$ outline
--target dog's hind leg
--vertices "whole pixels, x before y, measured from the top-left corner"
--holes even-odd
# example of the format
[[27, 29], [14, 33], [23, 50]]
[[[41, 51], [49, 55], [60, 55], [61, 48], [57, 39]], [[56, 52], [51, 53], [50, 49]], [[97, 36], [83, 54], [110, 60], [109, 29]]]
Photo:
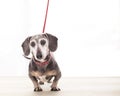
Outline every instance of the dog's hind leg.
[[47, 83], [52, 83], [52, 78], [55, 76], [47, 76], [46, 79], [47, 79]]
[[40, 86], [41, 85], [44, 85], [44, 82], [43, 81], [39, 81]]

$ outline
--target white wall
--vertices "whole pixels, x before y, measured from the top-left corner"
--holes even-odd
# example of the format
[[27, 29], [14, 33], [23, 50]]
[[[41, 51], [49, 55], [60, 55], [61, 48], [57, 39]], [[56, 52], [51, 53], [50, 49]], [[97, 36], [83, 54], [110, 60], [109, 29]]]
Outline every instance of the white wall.
[[[56, 59], [62, 71], [63, 76], [120, 76], [120, 4], [119, 0], [50, 0], [50, 4], [49, 11], [46, 28], [46, 32], [56, 35], [59, 39], [59, 45], [58, 49], [55, 53]], [[23, 52], [22, 53], [21, 45], [23, 41], [27, 36], [41, 33], [44, 19], [45, 11], [47, 0], [0, 0], [0, 76], [27, 76], [28, 72], [27, 73], [29, 60], [27, 60], [22, 56]]]

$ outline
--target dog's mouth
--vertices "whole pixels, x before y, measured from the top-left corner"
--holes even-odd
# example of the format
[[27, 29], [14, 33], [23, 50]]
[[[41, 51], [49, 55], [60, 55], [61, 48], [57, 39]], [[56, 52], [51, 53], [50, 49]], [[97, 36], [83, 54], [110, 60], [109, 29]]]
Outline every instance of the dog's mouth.
[[42, 62], [40, 63], [47, 61], [44, 59], [40, 58], [40, 59], [35, 57], [34, 55], [33, 58], [36, 62]]
[[[37, 62], [43, 63], [44, 62], [48, 61], [50, 59], [51, 55], [49, 54], [44, 58], [46, 59], [41, 58], [37, 58], [37, 55], [36, 58], [33, 54], [33, 59]], [[41, 57], [42, 57], [42, 56], [41, 55]]]
[[33, 56], [33, 62], [36, 62], [34, 63], [40, 66], [48, 65], [51, 59], [51, 55], [47, 55], [45, 59], [43, 61], [39, 60], [36, 60]]

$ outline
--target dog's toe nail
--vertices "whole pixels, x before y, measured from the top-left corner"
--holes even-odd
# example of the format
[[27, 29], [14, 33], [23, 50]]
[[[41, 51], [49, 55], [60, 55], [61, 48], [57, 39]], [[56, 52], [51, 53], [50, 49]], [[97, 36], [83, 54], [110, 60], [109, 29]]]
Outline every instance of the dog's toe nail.
[[42, 91], [42, 89], [38, 87], [34, 89], [35, 92]]
[[52, 88], [51, 91], [60, 91], [60, 88]]

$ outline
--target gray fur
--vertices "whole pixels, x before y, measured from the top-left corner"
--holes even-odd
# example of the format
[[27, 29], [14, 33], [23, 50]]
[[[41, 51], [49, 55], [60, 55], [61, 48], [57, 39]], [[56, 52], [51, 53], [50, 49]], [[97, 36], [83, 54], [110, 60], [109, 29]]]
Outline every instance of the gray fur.
[[[49, 81], [54, 77], [51, 87], [51, 91], [57, 91], [61, 90], [57, 87], [57, 84], [61, 76], [61, 72], [59, 68], [57, 63], [53, 57], [52, 58], [51, 52], [54, 52], [57, 48], [57, 41], [58, 41], [57, 37], [54, 36], [50, 34], [46, 33], [46, 34], [37, 35], [28, 37], [29, 38], [26, 38], [22, 45], [23, 50], [24, 54], [24, 55], [28, 56], [30, 53], [31, 52], [30, 45], [31, 40], [36, 40], [34, 41], [38, 42], [37, 46], [39, 43], [39, 40], [37, 39], [41, 38], [39, 39], [44, 38], [48, 40], [49, 41], [45, 41], [48, 42], [48, 50], [50, 51], [46, 52], [47, 56], [46, 57], [46, 61], [48, 61], [47, 64], [43, 65], [41, 64], [44, 62], [39, 61], [34, 57], [36, 56], [32, 56], [31, 59], [29, 66], [29, 76], [32, 81], [34, 85], [34, 91], [42, 91], [42, 89], [39, 84], [41, 82], [43, 84], [45, 83], [41, 80], [45, 75], [45, 79], [47, 79], [47, 82], [51, 82]], [[36, 51], [39, 50], [41, 50], [38, 52], [41, 52], [42, 54], [41, 49], [39, 49], [39, 46]], [[40, 65], [36, 64], [38, 63], [42, 65]]]
[[30, 54], [30, 50], [29, 45], [31, 37], [27, 37], [23, 43], [22, 44], [23, 51], [25, 56], [28, 56]]

